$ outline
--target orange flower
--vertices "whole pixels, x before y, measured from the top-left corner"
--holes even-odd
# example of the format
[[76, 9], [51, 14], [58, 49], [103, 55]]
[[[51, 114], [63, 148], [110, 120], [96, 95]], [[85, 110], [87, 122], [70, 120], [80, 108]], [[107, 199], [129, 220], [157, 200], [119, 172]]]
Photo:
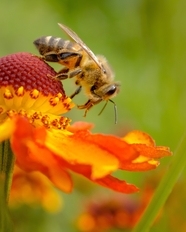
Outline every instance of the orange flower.
[[55, 71], [43, 61], [37, 57], [27, 53], [18, 53], [0, 58], [0, 141], [10, 139], [12, 149], [16, 157], [16, 162], [19, 167], [26, 171], [39, 171], [48, 177], [53, 184], [65, 192], [70, 192], [72, 189], [72, 180], [69, 171], [78, 173], [86, 177], [96, 183], [119, 192], [128, 193], [132, 193], [139, 190], [135, 185], [129, 184], [112, 176], [111, 173], [119, 169], [130, 171], [144, 171], [156, 168], [159, 163], [156, 159], [171, 155], [170, 150], [166, 147], [157, 147], [149, 135], [139, 131], [134, 131], [130, 133], [123, 138], [119, 138], [111, 135], [93, 134], [89, 131], [93, 124], [80, 123], [69, 126], [70, 118], [59, 116], [68, 111], [74, 106], [70, 98], [66, 97], [60, 81], [52, 77], [56, 75]]
[[62, 201], [61, 197], [53, 187], [47, 177], [42, 174], [39, 172], [26, 172], [15, 166], [14, 171], [11, 190], [10, 193], [9, 205], [12, 207], [17, 207], [23, 204], [26, 204], [30, 206], [36, 206], [40, 205], [46, 210], [52, 213], [60, 210], [62, 205]]
[[[85, 212], [81, 213], [77, 220], [77, 226], [79, 231], [86, 232], [98, 232], [109, 231], [113, 229], [129, 229], [133, 228], [137, 221], [136, 218], [137, 216], [139, 218], [142, 214], [141, 205], [139, 199], [135, 199], [126, 195], [113, 194], [105, 195], [100, 196], [100, 193], [99, 195], [89, 200], [85, 206]], [[145, 208], [143, 206], [143, 211]]]

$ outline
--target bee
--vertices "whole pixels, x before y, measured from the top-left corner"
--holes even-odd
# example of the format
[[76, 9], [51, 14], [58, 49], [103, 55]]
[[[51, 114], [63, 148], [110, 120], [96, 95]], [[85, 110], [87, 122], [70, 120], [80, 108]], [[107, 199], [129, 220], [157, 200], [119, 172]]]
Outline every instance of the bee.
[[86, 94], [89, 100], [83, 105], [78, 106], [79, 109], [85, 109], [84, 117], [86, 117], [87, 112], [95, 105], [103, 101], [107, 101], [99, 114], [100, 115], [106, 106], [109, 100], [114, 104], [115, 116], [115, 123], [117, 123], [117, 108], [115, 103], [110, 99], [117, 95], [119, 91], [119, 83], [113, 81], [114, 77], [114, 74], [112, 70], [105, 57], [99, 55], [95, 56], [94, 54], [87, 46], [79, 37], [76, 33], [66, 26], [62, 24], [58, 24], [61, 29], [69, 36], [72, 41], [62, 39], [57, 37], [51, 36], [44, 36], [39, 38], [34, 41], [34, 43], [40, 54], [42, 59], [48, 62], [57, 62], [65, 67], [58, 72], [55, 78], [62, 80], [69, 78], [76, 77], [75, 83], [78, 87], [74, 93], [69, 97], [71, 98], [75, 97], [79, 93], [83, 87]]

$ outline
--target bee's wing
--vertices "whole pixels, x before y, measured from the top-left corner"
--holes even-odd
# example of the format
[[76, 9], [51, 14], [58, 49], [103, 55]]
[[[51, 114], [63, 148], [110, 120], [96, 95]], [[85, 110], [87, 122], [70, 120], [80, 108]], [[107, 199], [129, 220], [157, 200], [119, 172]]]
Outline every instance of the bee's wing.
[[98, 66], [104, 73], [106, 72], [104, 68], [101, 65], [98, 59], [94, 54], [87, 46], [79, 37], [76, 33], [66, 26], [62, 24], [58, 23], [58, 24], [63, 31], [71, 38], [83, 48], [87, 53], [95, 62]]

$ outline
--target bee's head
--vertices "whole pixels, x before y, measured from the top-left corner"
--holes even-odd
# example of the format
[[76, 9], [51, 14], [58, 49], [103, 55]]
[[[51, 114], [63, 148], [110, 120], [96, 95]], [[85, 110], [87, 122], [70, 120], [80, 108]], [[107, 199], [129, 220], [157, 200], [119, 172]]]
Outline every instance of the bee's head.
[[104, 100], [109, 100], [111, 98], [115, 97], [119, 92], [120, 88], [120, 84], [117, 82], [112, 82], [110, 83], [105, 83], [105, 84], [98, 87], [94, 86], [92, 86], [91, 91], [92, 95], [96, 98]]
[[120, 84], [118, 82], [114, 82], [116, 83], [113, 83], [105, 85], [104, 86], [103, 93], [104, 91], [104, 97], [103, 95], [104, 100], [109, 100], [109, 99], [114, 97], [119, 93], [120, 89]]
[[110, 99], [117, 95], [120, 89], [120, 87], [119, 83], [115, 82], [117, 83], [108, 84], [103, 86], [101, 90], [102, 96], [101, 95], [102, 100], [105, 100], [106, 102], [99, 114], [100, 115], [102, 113], [106, 106], [108, 102], [109, 101], [113, 103], [114, 105], [115, 122], [116, 125], [117, 123], [117, 118], [118, 116], [117, 111], [117, 107], [114, 101], [113, 101]]

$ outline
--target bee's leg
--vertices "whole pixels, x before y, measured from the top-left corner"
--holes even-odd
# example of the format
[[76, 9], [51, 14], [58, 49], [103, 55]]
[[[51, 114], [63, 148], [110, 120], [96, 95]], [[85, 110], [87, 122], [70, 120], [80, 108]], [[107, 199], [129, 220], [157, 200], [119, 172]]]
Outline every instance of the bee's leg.
[[65, 77], [69, 71], [69, 69], [65, 67], [59, 71], [55, 76], [50, 75], [52, 74], [47, 74], [47, 76], [53, 79], [59, 80], [60, 78], [57, 76], [63, 76], [63, 74], [65, 78], [61, 78], [61, 79], [65, 79], [69, 77]]
[[95, 104], [97, 104], [102, 101], [102, 99], [98, 100], [99, 101], [93, 102], [93, 101], [89, 99], [84, 105], [81, 105], [77, 107], [80, 109], [86, 109], [84, 115], [85, 118], [87, 113]]
[[78, 94], [79, 94], [80, 90], [81, 92], [82, 86], [79, 86], [76, 90], [70, 97], [71, 99]]
[[77, 69], [72, 71], [71, 71], [67, 73], [61, 72], [58, 73], [55, 77], [58, 79], [63, 80], [69, 78], [71, 78], [77, 75], [83, 71], [81, 69]]
[[62, 73], [60, 74], [64, 73], [62, 74], [67, 73], [69, 72], [69, 68], [65, 67], [59, 71], [58, 74]]
[[40, 59], [40, 60], [44, 60], [45, 62], [45, 57], [44, 56], [40, 56], [33, 54], [31, 55], [34, 57], [36, 57]]
[[74, 52], [63, 52], [65, 51], [61, 52], [61, 53], [57, 55], [58, 61], [61, 64], [71, 69], [74, 68], [78, 67], [80, 64], [82, 58], [82, 54]]
[[55, 54], [51, 54], [40, 57], [45, 61], [50, 62], [59, 62], [59, 60], [57, 54], [53, 53]]
[[81, 109], [86, 109], [84, 115], [85, 118], [88, 111], [91, 107], [93, 107], [94, 104], [93, 103], [90, 99], [83, 105], [79, 105], [78, 108]]
[[[58, 75], [53, 76], [49, 74], [47, 74], [48, 77], [59, 80], [63, 80], [74, 77], [75, 76], [82, 72], [82, 70], [80, 69], [74, 70], [70, 72], [68, 72], [69, 70], [70, 69], [67, 68], [63, 69], [56, 74]], [[78, 94], [80, 91], [79, 89], [79, 91]]]

